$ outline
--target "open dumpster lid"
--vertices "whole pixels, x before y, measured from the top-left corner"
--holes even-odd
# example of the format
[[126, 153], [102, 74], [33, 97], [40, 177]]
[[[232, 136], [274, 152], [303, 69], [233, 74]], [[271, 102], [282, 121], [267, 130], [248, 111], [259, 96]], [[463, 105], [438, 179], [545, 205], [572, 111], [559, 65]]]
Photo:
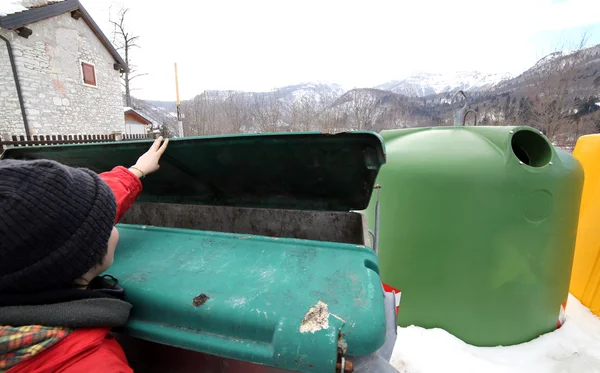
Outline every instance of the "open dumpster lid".
[[[160, 171], [147, 177], [144, 181], [144, 190], [138, 201], [149, 202], [288, 209], [344, 211], [365, 209], [369, 202], [378, 171], [385, 162], [385, 152], [382, 138], [374, 132], [346, 132], [337, 134], [305, 133], [250, 134], [174, 139], [162, 159]], [[139, 156], [148, 149], [151, 140], [130, 142], [32, 147], [18, 147], [7, 149], [1, 157], [15, 159], [50, 159], [72, 166], [89, 168], [98, 173], [107, 171], [118, 165], [132, 166]]]

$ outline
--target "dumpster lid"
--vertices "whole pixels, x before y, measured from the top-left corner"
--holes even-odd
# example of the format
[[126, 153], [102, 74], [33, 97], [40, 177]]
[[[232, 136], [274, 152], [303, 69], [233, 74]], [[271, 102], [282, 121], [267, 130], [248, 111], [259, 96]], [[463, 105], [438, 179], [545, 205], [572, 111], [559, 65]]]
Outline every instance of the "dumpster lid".
[[365, 356], [379, 349], [386, 340], [386, 321], [384, 296], [376, 255], [372, 249], [362, 246], [326, 242], [131, 225], [119, 225], [120, 239], [114, 263], [106, 273], [116, 277], [125, 290], [125, 299], [134, 306], [125, 330], [131, 336], [159, 343], [227, 358], [278, 367], [287, 371], [314, 372], [334, 372], [339, 349], [352, 356]]
[[[161, 161], [161, 170], [144, 178], [144, 190], [138, 200], [142, 202], [150, 202], [286, 209], [344, 211], [365, 209], [368, 205], [379, 168], [385, 163], [385, 151], [382, 138], [377, 133], [357, 131], [333, 134], [313, 133], [288, 133], [229, 135], [173, 139]], [[70, 166], [88, 168], [98, 173], [108, 171], [119, 165], [130, 166], [148, 149], [152, 140], [93, 144], [8, 148], [1, 157], [15, 159], [51, 159]]]

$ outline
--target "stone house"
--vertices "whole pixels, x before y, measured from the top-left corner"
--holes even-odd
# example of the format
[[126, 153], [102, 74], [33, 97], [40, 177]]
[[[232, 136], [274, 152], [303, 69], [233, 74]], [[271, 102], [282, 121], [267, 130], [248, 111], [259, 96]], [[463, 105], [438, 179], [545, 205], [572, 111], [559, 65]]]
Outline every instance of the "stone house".
[[23, 135], [108, 134], [124, 131], [124, 121], [120, 73], [128, 69], [124, 61], [78, 0], [23, 0], [9, 3], [0, 2], [0, 80], [0, 134]]

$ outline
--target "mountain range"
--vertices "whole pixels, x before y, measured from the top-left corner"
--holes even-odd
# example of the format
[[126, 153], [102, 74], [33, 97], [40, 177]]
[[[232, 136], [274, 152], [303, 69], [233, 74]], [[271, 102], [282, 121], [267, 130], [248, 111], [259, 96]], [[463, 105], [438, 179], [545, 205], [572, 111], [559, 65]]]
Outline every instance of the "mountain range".
[[[450, 73], [430, 73], [420, 72], [400, 80], [394, 80], [372, 87], [358, 88], [362, 89], [373, 89], [381, 91], [386, 91], [410, 97], [422, 97], [460, 90], [471, 91], [483, 90], [492, 88], [499, 83], [513, 78], [510, 74], [484, 73], [477, 71], [461, 71]], [[250, 96], [268, 94], [274, 94], [283, 101], [288, 103], [299, 102], [308, 97], [319, 100], [333, 97], [333, 102], [347, 92], [341, 85], [329, 83], [315, 82], [305, 82], [297, 84], [281, 87], [269, 92], [243, 92]], [[147, 100], [147, 102], [159, 108], [175, 110], [173, 101], [159, 101]], [[210, 90], [205, 92], [215, 96], [226, 95], [229, 91]]]
[[[182, 103], [182, 108], [190, 114], [192, 103], [199, 101], [221, 103], [224, 108], [236, 103], [243, 103], [243, 110], [264, 116], [269, 113], [257, 113], [261, 107], [279, 110], [279, 114], [271, 117], [273, 122], [277, 122], [276, 127], [282, 127], [297, 119], [303, 110], [313, 112], [310, 120], [314, 122], [320, 114], [330, 114], [337, 117], [339, 121], [349, 121], [352, 116], [366, 116], [375, 113], [387, 113], [382, 121], [390, 121], [390, 110], [396, 113], [400, 107], [410, 113], [411, 125], [436, 125], [447, 124], [451, 117], [450, 97], [458, 90], [466, 91], [472, 107], [476, 108], [481, 118], [493, 121], [506, 119], [513, 105], [512, 114], [525, 104], [518, 102], [523, 99], [531, 100], [545, 93], [541, 84], [549, 71], [560, 71], [568, 68], [569, 89], [565, 91], [568, 100], [588, 99], [597, 101], [600, 94], [600, 44], [583, 50], [566, 53], [556, 52], [542, 58], [530, 68], [517, 76], [504, 73], [485, 73], [478, 71], [462, 71], [444, 74], [423, 72], [398, 80], [390, 81], [373, 87], [357, 88], [346, 91], [340, 85], [320, 82], [308, 82], [282, 87], [268, 92], [206, 91], [192, 99]], [[159, 122], [165, 122], [165, 118], [174, 118], [175, 102], [136, 100], [140, 105], [145, 106], [143, 110]], [[252, 113], [236, 116], [236, 120], [251, 122]], [[363, 114], [358, 110], [362, 104]], [[366, 124], [374, 129], [375, 124]], [[242, 126], [247, 129], [254, 125]]]

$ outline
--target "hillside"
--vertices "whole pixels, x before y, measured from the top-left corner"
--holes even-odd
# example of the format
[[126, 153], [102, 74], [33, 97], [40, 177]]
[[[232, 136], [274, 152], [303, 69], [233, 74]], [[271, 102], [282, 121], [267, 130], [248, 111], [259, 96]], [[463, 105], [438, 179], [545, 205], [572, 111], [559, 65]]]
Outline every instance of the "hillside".
[[542, 58], [533, 66], [515, 78], [500, 82], [487, 91], [493, 94], [500, 94], [508, 92], [514, 92], [525, 93], [525, 91], [535, 85], [536, 81], [543, 77], [557, 71], [573, 80], [572, 90], [571, 95], [584, 94], [588, 92], [590, 87], [598, 87], [600, 83], [600, 44], [583, 50], [568, 53], [556, 52], [548, 55]]

